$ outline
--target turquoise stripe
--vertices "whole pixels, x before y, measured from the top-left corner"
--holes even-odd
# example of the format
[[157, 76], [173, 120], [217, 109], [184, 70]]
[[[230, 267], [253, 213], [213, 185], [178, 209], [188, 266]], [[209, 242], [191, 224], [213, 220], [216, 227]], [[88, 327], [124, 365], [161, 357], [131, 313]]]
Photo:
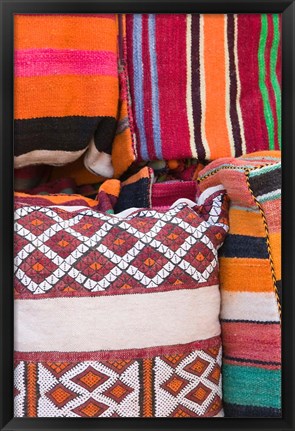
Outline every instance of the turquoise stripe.
[[281, 192], [276, 193], [278, 194], [273, 194], [269, 196], [264, 195], [260, 196], [257, 197], [257, 200], [261, 203], [269, 201], [273, 201], [279, 199], [281, 199]]
[[250, 178], [264, 174], [267, 172], [273, 171], [279, 169], [281, 169], [281, 162], [278, 162], [273, 165], [267, 166], [257, 169], [254, 170], [250, 172]]
[[247, 169], [252, 169], [256, 166], [250, 165], [243, 165], [243, 167], [237, 166], [232, 165], [234, 164], [224, 164], [222, 165], [207, 171], [206, 174], [200, 176], [199, 178], [201, 179], [214, 172], [218, 172], [223, 169], [225, 168], [229, 168], [234, 171], [243, 172]]
[[155, 36], [156, 30], [155, 15], [151, 14], [148, 21], [149, 37], [149, 49], [151, 69], [152, 100], [152, 104], [153, 132], [154, 142], [156, 157], [161, 160], [163, 159], [162, 151], [161, 132], [160, 116], [159, 107], [159, 99], [158, 76], [157, 66], [156, 49], [156, 41]]
[[280, 370], [269, 370], [261, 368], [240, 366], [225, 364], [223, 366], [223, 381], [224, 401], [228, 403], [249, 406], [270, 407], [280, 409], [281, 407], [281, 374]]
[[140, 147], [141, 157], [144, 161], [149, 159], [147, 147], [147, 143], [145, 131], [144, 110], [144, 100], [143, 81], [142, 52], [142, 15], [138, 14], [134, 14], [133, 21], [133, 53], [134, 75], [134, 83], [135, 91], [134, 89], [135, 101], [135, 113], [137, 125], [139, 133], [140, 141]]

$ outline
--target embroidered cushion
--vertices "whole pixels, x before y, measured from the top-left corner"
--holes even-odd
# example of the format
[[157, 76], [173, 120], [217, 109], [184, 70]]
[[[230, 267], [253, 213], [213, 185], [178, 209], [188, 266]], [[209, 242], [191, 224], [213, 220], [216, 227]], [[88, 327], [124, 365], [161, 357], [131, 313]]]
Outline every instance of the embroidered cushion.
[[116, 215], [103, 214], [94, 208], [82, 206], [40, 205], [39, 196], [35, 204], [24, 195], [16, 196], [15, 219], [15, 417], [206, 417], [223, 415], [221, 377], [221, 346], [219, 317], [220, 299], [218, 280], [218, 251], [228, 230], [227, 217], [228, 202], [222, 186], [205, 191], [197, 203], [185, 199], [179, 200], [168, 210], [132, 209]]
[[220, 183], [224, 185], [230, 198], [229, 225], [229, 233], [220, 252], [221, 321], [223, 346], [223, 390], [225, 415], [231, 417], [281, 417], [281, 335], [280, 318], [281, 304], [280, 300], [281, 282], [281, 171], [280, 152], [254, 153], [239, 159], [222, 159], [207, 166], [200, 174], [200, 186], [202, 190]]

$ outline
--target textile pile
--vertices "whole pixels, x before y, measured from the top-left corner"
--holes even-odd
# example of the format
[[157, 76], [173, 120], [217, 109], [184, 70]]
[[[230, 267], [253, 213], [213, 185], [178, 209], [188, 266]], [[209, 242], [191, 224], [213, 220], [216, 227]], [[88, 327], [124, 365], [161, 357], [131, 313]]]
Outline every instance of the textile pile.
[[83, 15], [15, 15], [15, 417], [281, 417], [281, 16], [274, 14], [205, 15], [193, 14], [169, 14]]

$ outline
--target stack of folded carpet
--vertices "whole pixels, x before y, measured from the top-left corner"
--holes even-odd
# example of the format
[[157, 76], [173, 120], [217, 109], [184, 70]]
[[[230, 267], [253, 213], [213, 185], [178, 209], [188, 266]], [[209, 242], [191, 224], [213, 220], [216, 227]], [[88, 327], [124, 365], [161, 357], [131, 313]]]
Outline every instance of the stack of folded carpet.
[[15, 21], [15, 413], [17, 417], [281, 417], [281, 16], [274, 14], [206, 15], [192, 14], [94, 15], [16, 15]]

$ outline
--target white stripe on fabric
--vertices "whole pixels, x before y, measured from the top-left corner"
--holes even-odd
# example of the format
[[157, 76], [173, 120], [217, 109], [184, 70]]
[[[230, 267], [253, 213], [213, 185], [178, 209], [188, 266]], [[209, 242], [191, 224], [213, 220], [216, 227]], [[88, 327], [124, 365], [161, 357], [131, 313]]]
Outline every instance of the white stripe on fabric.
[[218, 285], [198, 289], [178, 290], [155, 293], [134, 294], [94, 297], [52, 298], [33, 300], [15, 300], [15, 350], [21, 352], [56, 351], [63, 352], [111, 350], [145, 348], [156, 346], [183, 344], [211, 338], [220, 334], [219, 312], [220, 308], [220, 294]]
[[273, 321], [280, 322], [278, 311], [277, 302], [274, 293], [250, 292], [230, 292], [222, 290], [221, 293], [222, 302], [221, 311], [221, 319], [240, 320], [266, 321]]

